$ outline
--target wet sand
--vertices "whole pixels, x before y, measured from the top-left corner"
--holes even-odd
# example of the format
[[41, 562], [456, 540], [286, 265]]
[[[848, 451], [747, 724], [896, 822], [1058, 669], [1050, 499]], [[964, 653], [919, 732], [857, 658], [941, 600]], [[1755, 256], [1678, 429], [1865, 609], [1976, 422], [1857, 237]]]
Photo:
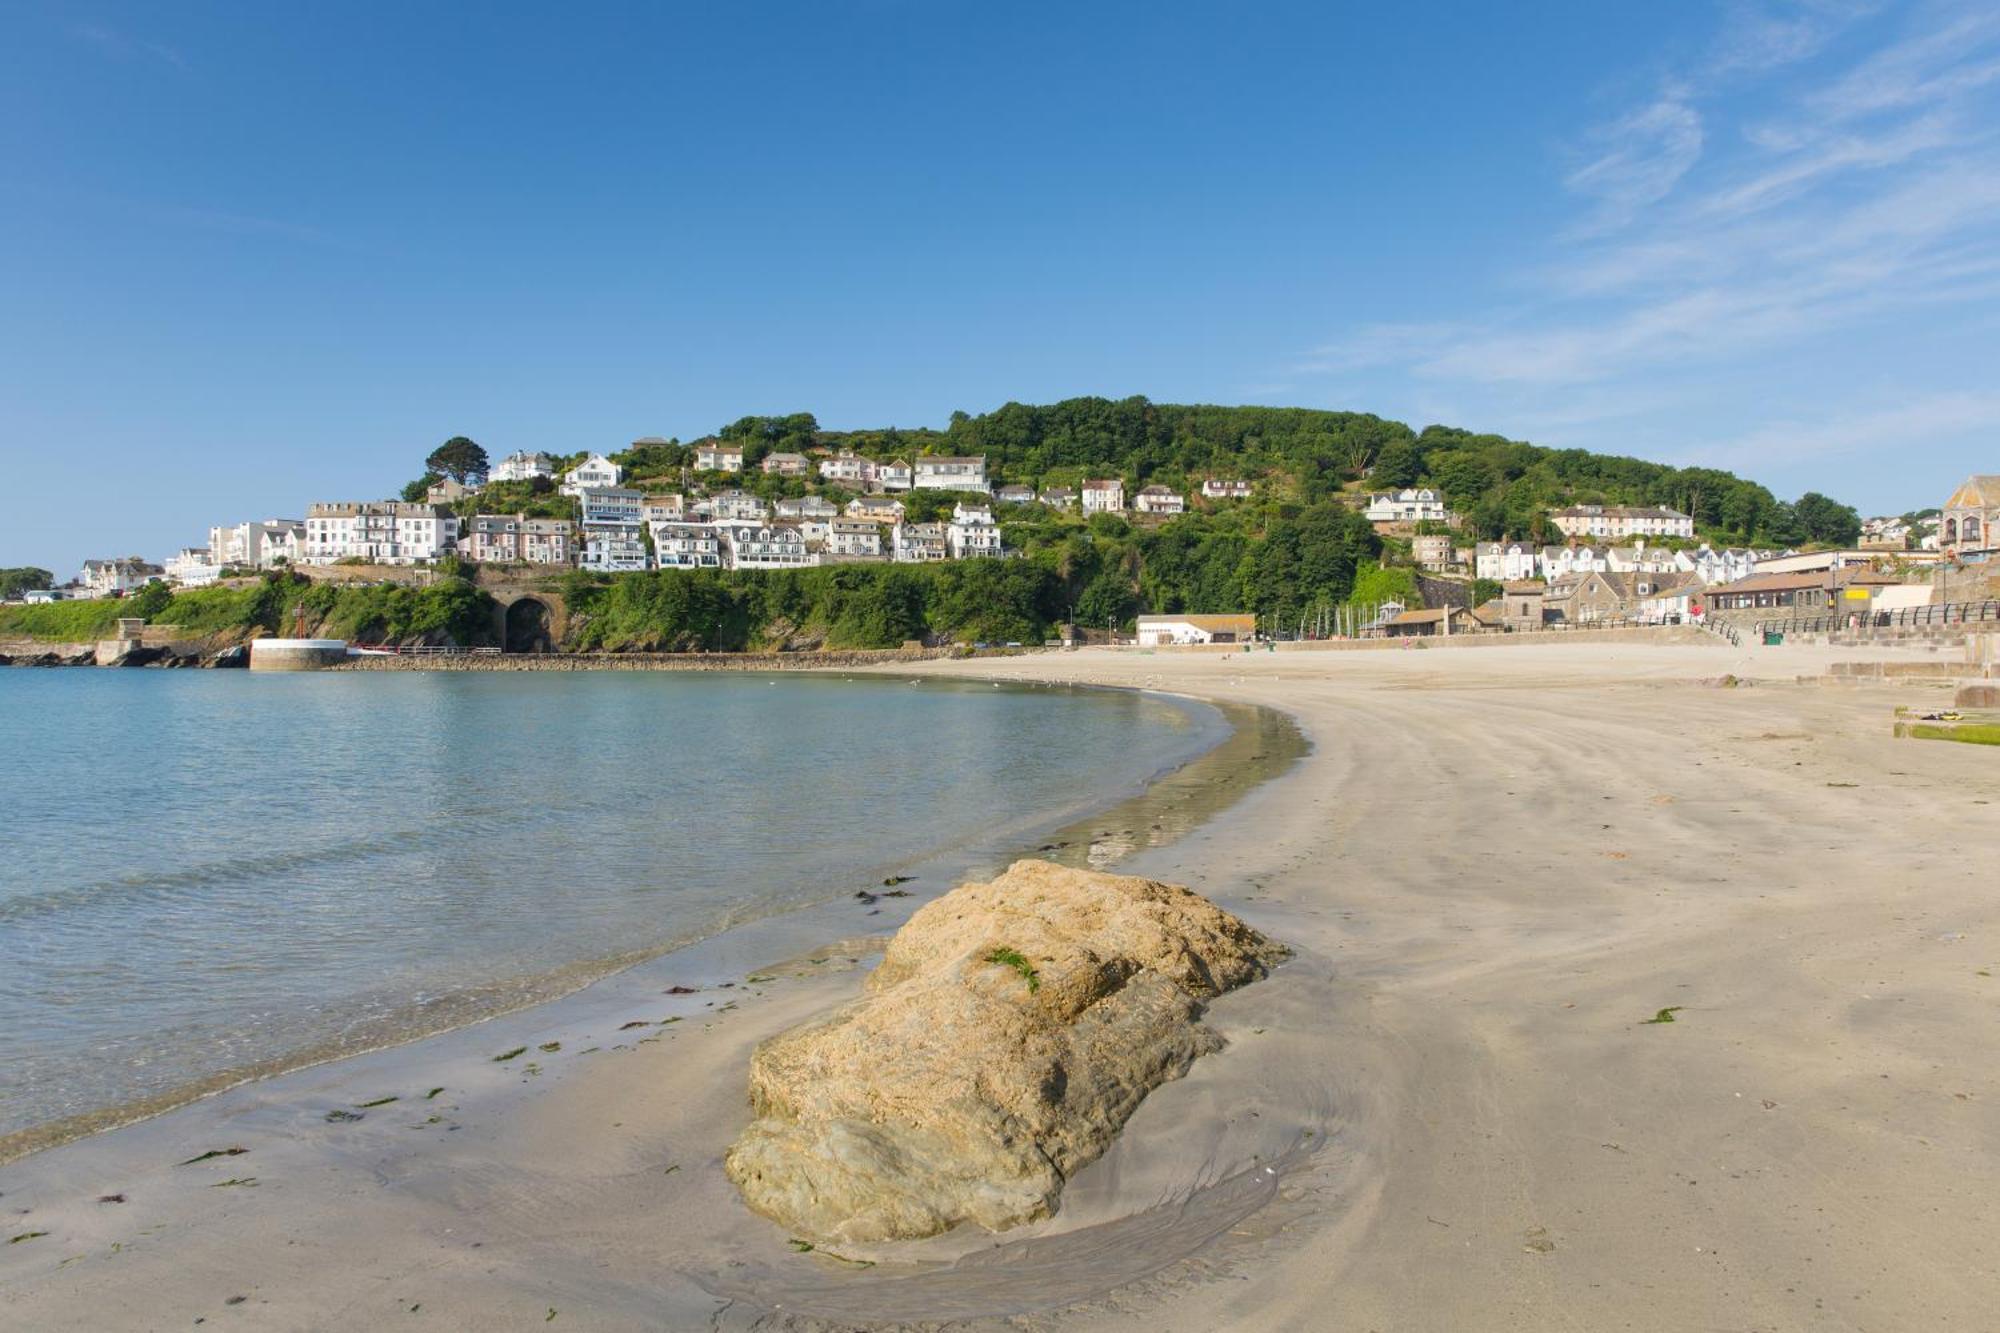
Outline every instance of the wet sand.
[[[1274, 977], [1218, 1000], [1208, 1018], [1231, 1045], [1148, 1098], [1111, 1152], [1071, 1181], [1056, 1219], [1000, 1237], [968, 1233], [839, 1256], [800, 1252], [733, 1198], [718, 1159], [744, 1118], [743, 1075], [751, 1043], [854, 993], [869, 953], [854, 943], [770, 967], [806, 939], [764, 923], [599, 983], [585, 994], [411, 1046], [296, 1073], [0, 1169], [9, 1236], [48, 1233], [0, 1249], [7, 1322], [33, 1328], [334, 1327], [842, 1328], [899, 1322], [1077, 1328], [1981, 1328], [1999, 1296], [2000, 1028], [1999, 770], [1987, 749], [1890, 740], [1892, 706], [1949, 697], [1919, 688], [1795, 686], [1790, 678], [1856, 652], [1578, 644], [1516, 650], [1222, 655], [1091, 652], [922, 666], [922, 672], [1149, 687], [1285, 709], [1315, 744], [1293, 770], [1179, 840], [1139, 850], [1121, 867], [1191, 884], [1299, 951]], [[1764, 681], [1735, 689], [1700, 684], [1726, 672]], [[171, 1165], [228, 1146], [244, 1154]]]

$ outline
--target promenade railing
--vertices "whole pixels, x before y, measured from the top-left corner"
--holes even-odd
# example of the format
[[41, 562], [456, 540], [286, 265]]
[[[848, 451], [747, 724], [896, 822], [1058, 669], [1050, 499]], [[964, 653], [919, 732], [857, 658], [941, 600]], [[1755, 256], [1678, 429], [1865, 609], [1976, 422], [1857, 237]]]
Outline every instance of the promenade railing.
[[1795, 633], [1835, 632], [1851, 628], [1868, 629], [1912, 628], [2000, 622], [2000, 601], [1989, 600], [1976, 602], [1954, 602], [1902, 608], [1891, 611], [1861, 611], [1757, 620], [1755, 628], [1758, 634], [1772, 632]]

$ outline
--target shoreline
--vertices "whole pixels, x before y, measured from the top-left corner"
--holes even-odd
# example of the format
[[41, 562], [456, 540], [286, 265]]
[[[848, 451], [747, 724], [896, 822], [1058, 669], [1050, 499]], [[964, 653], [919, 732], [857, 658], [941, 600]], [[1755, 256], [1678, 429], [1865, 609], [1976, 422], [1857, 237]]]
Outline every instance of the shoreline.
[[[580, 959], [545, 973], [495, 980], [483, 986], [437, 997], [420, 1009], [384, 1015], [341, 1037], [318, 1041], [247, 1065], [214, 1072], [158, 1093], [0, 1134], [0, 1168], [48, 1150], [133, 1126], [240, 1087], [398, 1047], [416, 1044], [493, 1019], [560, 1002], [622, 972], [681, 952], [730, 932], [776, 918], [824, 911], [844, 899], [846, 887], [820, 903], [776, 906], [728, 918], [713, 929], [697, 928], [644, 947], [603, 958]], [[1221, 806], [1236, 798], [1240, 772], [1253, 788], [1268, 772], [1250, 761], [1248, 750], [1271, 750], [1279, 767], [1300, 752], [1262, 710], [1182, 699], [1215, 712], [1211, 739], [1187, 757], [1140, 778], [1128, 793], [1097, 809], [1056, 807], [1024, 818], [980, 842], [996, 844], [988, 852], [967, 843], [946, 843], [890, 859], [881, 867], [892, 872], [929, 871], [934, 889], [940, 872], [964, 879], [962, 862], [988, 866], [1031, 853], [1078, 865], [1109, 866], [1140, 846], [1151, 846], [1183, 834], [1217, 808], [1216, 793], [1228, 793]], [[1105, 823], [1131, 826], [1099, 836], [1091, 830]]]
[[[369, 1094], [449, 1082], [445, 1127], [384, 1120], [327, 1128], [318, 1113], [366, 1098], [315, 1070], [282, 1098], [239, 1088], [234, 1113], [176, 1137], [172, 1115], [15, 1164], [4, 1187], [48, 1236], [0, 1250], [0, 1283], [19, 1316], [39, 1327], [141, 1327], [219, 1313], [237, 1295], [274, 1327], [364, 1326], [422, 1313], [461, 1327], [576, 1319], [593, 1328], [823, 1329], [949, 1321], [1000, 1329], [1020, 1315], [1065, 1328], [1493, 1327], [1978, 1325], [1996, 1297], [1988, 1200], [2000, 1182], [2000, 1048], [1990, 1022], [2000, 911], [1978, 869], [2000, 859], [2000, 775], [1974, 747], [1918, 746], [1889, 737], [1893, 687], [1800, 688], [1795, 677], [1855, 652], [1577, 644], [1528, 654], [1052, 655], [998, 664], [1011, 680], [1145, 688], [1286, 711], [1314, 747], [1286, 772], [1172, 842], [1135, 850], [1119, 869], [1188, 884], [1296, 951], [1271, 977], [1216, 1000], [1206, 1020], [1229, 1045], [1146, 1098], [1110, 1151], [1071, 1180], [1055, 1218], [997, 1236], [968, 1232], [838, 1257], [802, 1252], [742, 1207], [719, 1173], [719, 1155], [744, 1120], [742, 1065], [754, 1043], [854, 993], [862, 950], [769, 968], [742, 937], [689, 951], [674, 976], [704, 990], [665, 998], [647, 964], [604, 982], [650, 1022], [628, 1034], [560, 1028], [559, 1002], [420, 1044], [371, 1057]], [[546, 1077], [492, 1058], [562, 1042]], [[927, 673], [992, 680], [994, 663], [934, 663]], [[228, 1143], [250, 1154], [186, 1167], [164, 1165]], [[96, 1190], [130, 1190], [130, 1205], [93, 1206]], [[250, 1174], [262, 1188], [215, 1189]]]

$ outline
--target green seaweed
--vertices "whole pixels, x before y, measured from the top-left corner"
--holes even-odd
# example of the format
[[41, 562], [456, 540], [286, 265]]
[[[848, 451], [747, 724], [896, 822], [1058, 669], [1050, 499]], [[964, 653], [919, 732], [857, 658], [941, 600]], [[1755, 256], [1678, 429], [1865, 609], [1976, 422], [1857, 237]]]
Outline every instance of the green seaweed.
[[393, 1103], [400, 1099], [395, 1095], [389, 1095], [365, 1102], [356, 1105], [364, 1109], [377, 1107]]
[[237, 1186], [248, 1187], [256, 1187], [259, 1183], [256, 1177], [249, 1177], [245, 1178], [233, 1178], [213, 1183], [210, 1188], [233, 1187]]
[[816, 1248], [812, 1243], [798, 1238], [792, 1238], [788, 1240], [788, 1245], [798, 1253], [810, 1253]]
[[245, 1154], [248, 1150], [239, 1146], [234, 1146], [227, 1148], [207, 1151], [177, 1164], [181, 1166], [196, 1164], [216, 1158], [225, 1157], [231, 1157]]
[[1674, 1014], [1682, 1010], [1684, 1006], [1670, 1006], [1657, 1011], [1654, 1017], [1641, 1021], [1641, 1025], [1667, 1024], [1675, 1022]]
[[364, 1115], [358, 1112], [340, 1108], [336, 1108], [326, 1112], [323, 1118], [328, 1123], [354, 1123], [365, 1119]]
[[425, 1095], [424, 1100], [433, 1100], [446, 1090], [443, 1086], [431, 1088]]
[[540, 1044], [538, 1049], [545, 1053], [554, 1053], [561, 1050], [561, 1041], [551, 1041]]
[[50, 1232], [38, 1230], [25, 1232], [12, 1236], [9, 1240], [10, 1245], [20, 1243], [47, 1236]]
[[528, 1047], [522, 1046], [492, 1057], [492, 1062], [507, 1062], [525, 1053]]
[[1010, 968], [1024, 978], [1031, 994], [1038, 991], [1040, 983], [1037, 971], [1027, 958], [1017, 951], [1009, 947], [1002, 946], [994, 949], [986, 956], [985, 961], [1002, 965]]

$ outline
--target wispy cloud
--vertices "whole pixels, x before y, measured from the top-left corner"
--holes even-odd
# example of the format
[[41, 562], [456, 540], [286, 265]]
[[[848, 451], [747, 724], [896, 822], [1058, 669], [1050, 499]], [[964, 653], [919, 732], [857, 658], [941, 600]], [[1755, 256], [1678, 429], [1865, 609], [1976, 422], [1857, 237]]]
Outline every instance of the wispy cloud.
[[[1868, 339], [1883, 324], [1921, 312], [1959, 311], [1968, 322], [2000, 296], [2000, 12], [1987, 4], [1933, 4], [1889, 18], [1864, 2], [1736, 9], [1702, 57], [1579, 138], [1581, 160], [1560, 178], [1584, 202], [1558, 253], [1530, 271], [1495, 277], [1519, 298], [1432, 321], [1365, 325], [1310, 352], [1295, 372], [1407, 377], [1412, 397], [1434, 393], [1476, 406], [1488, 419], [1543, 423], [1574, 442], [1593, 424], [1627, 423], [1655, 410], [1663, 380], [1765, 361], [1787, 367], [1830, 338]], [[1896, 423], [1962, 430], [1992, 420], [1993, 397], [1934, 385], [1911, 391], [1909, 404], [1854, 410], [1856, 448]], [[1773, 402], [1768, 419], [1740, 422], [1717, 449], [1778, 459], [1830, 436]]]
[[114, 59], [125, 60], [151, 59], [166, 63], [180, 69], [188, 68], [187, 62], [178, 50], [165, 44], [134, 36], [119, 29], [100, 23], [86, 23], [74, 27], [70, 30], [76, 38]]
[[1964, 391], [1934, 395], [1874, 411], [1808, 420], [1785, 419], [1765, 424], [1738, 437], [1699, 446], [1689, 453], [1688, 461], [1727, 466], [1748, 459], [1769, 463], [1820, 460], [1836, 455], [1889, 448], [1904, 450], [1921, 445], [1927, 438], [1943, 433], [1975, 432], [2000, 433], [2000, 391]]

